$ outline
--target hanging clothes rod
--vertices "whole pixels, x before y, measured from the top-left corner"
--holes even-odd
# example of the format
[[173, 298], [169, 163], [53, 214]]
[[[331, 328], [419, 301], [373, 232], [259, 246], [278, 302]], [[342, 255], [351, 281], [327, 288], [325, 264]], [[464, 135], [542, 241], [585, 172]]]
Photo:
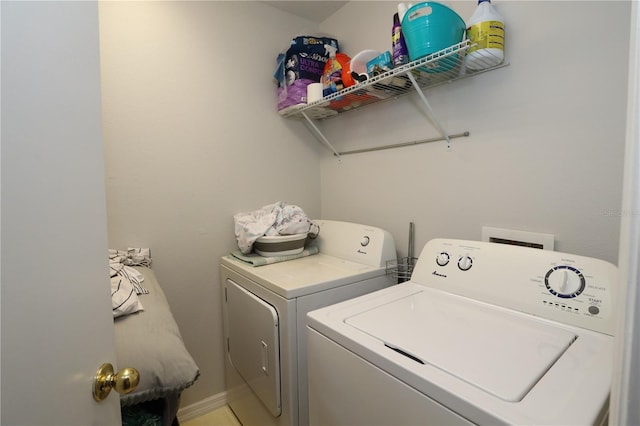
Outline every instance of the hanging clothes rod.
[[336, 154], [339, 156], [383, 150], [397, 148], [410, 146], [433, 142], [440, 141], [457, 138], [470, 136], [470, 131], [464, 131], [466, 132], [450, 135], [448, 135], [448, 139], [445, 137], [439, 137], [421, 140], [405, 142], [377, 147], [367, 148], [362, 149], [339, 152]]

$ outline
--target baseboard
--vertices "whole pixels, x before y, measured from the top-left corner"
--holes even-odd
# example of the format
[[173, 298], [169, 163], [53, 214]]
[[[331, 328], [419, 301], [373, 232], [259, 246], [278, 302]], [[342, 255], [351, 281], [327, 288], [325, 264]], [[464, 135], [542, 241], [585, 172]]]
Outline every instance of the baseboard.
[[226, 405], [228, 400], [226, 391], [220, 393], [197, 402], [181, 408], [178, 410], [177, 415], [179, 422], [184, 422], [203, 415], [222, 407]]

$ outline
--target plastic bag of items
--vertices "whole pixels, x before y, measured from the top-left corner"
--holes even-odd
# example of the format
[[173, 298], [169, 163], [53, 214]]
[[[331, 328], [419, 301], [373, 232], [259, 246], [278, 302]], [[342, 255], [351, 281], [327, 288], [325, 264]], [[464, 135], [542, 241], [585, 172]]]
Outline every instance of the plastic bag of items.
[[293, 39], [289, 48], [286, 52], [278, 55], [277, 66], [274, 77], [278, 85], [277, 91], [278, 97], [278, 112], [290, 107], [307, 103], [307, 85], [320, 82], [326, 62], [329, 58], [329, 51], [324, 47], [328, 45], [338, 50], [338, 40], [328, 37], [298, 36]]
[[277, 202], [254, 211], [241, 213], [234, 215], [235, 228], [235, 233], [240, 251], [245, 255], [251, 252], [255, 241], [262, 236], [289, 235], [305, 233], [316, 235], [319, 233], [319, 226], [311, 221], [300, 207], [282, 202]]

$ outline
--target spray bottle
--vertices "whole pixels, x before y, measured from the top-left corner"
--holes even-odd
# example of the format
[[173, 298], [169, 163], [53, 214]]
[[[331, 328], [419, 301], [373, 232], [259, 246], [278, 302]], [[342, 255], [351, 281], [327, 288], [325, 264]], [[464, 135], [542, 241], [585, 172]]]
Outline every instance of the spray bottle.
[[399, 13], [395, 13], [393, 17], [392, 38], [392, 50], [393, 66], [396, 67], [403, 65], [409, 62], [408, 52], [405, 40], [402, 32], [401, 23], [399, 16]]
[[465, 58], [465, 62], [467, 69], [474, 70], [479, 70], [498, 65], [504, 60], [505, 29], [504, 20], [498, 13], [492, 5], [490, 0], [479, 0], [477, 9], [467, 23], [467, 35], [470, 41], [476, 44], [468, 49]]
[[348, 70], [348, 66], [350, 61], [350, 57], [342, 53], [337, 53], [337, 47], [326, 44], [325, 47], [325, 55], [330, 56], [325, 65], [321, 81], [323, 85], [323, 96], [325, 97], [331, 94], [339, 91], [355, 83], [349, 72], [345, 72], [343, 76], [343, 70]]

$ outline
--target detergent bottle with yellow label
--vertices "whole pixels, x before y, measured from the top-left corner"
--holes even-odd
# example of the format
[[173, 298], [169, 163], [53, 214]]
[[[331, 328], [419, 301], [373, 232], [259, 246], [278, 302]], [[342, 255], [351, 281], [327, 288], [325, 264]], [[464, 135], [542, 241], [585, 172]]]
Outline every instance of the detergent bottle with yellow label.
[[504, 19], [495, 9], [489, 0], [479, 0], [477, 9], [467, 22], [467, 36], [472, 44], [467, 51], [465, 58], [465, 64], [467, 69], [474, 70], [479, 70], [489, 68], [500, 64], [504, 61], [505, 28]]
[[400, 66], [405, 64], [409, 62], [409, 57], [405, 40], [402, 31], [400, 18], [398, 13], [395, 13], [393, 17], [392, 38], [392, 53], [393, 63], [394, 67]]

